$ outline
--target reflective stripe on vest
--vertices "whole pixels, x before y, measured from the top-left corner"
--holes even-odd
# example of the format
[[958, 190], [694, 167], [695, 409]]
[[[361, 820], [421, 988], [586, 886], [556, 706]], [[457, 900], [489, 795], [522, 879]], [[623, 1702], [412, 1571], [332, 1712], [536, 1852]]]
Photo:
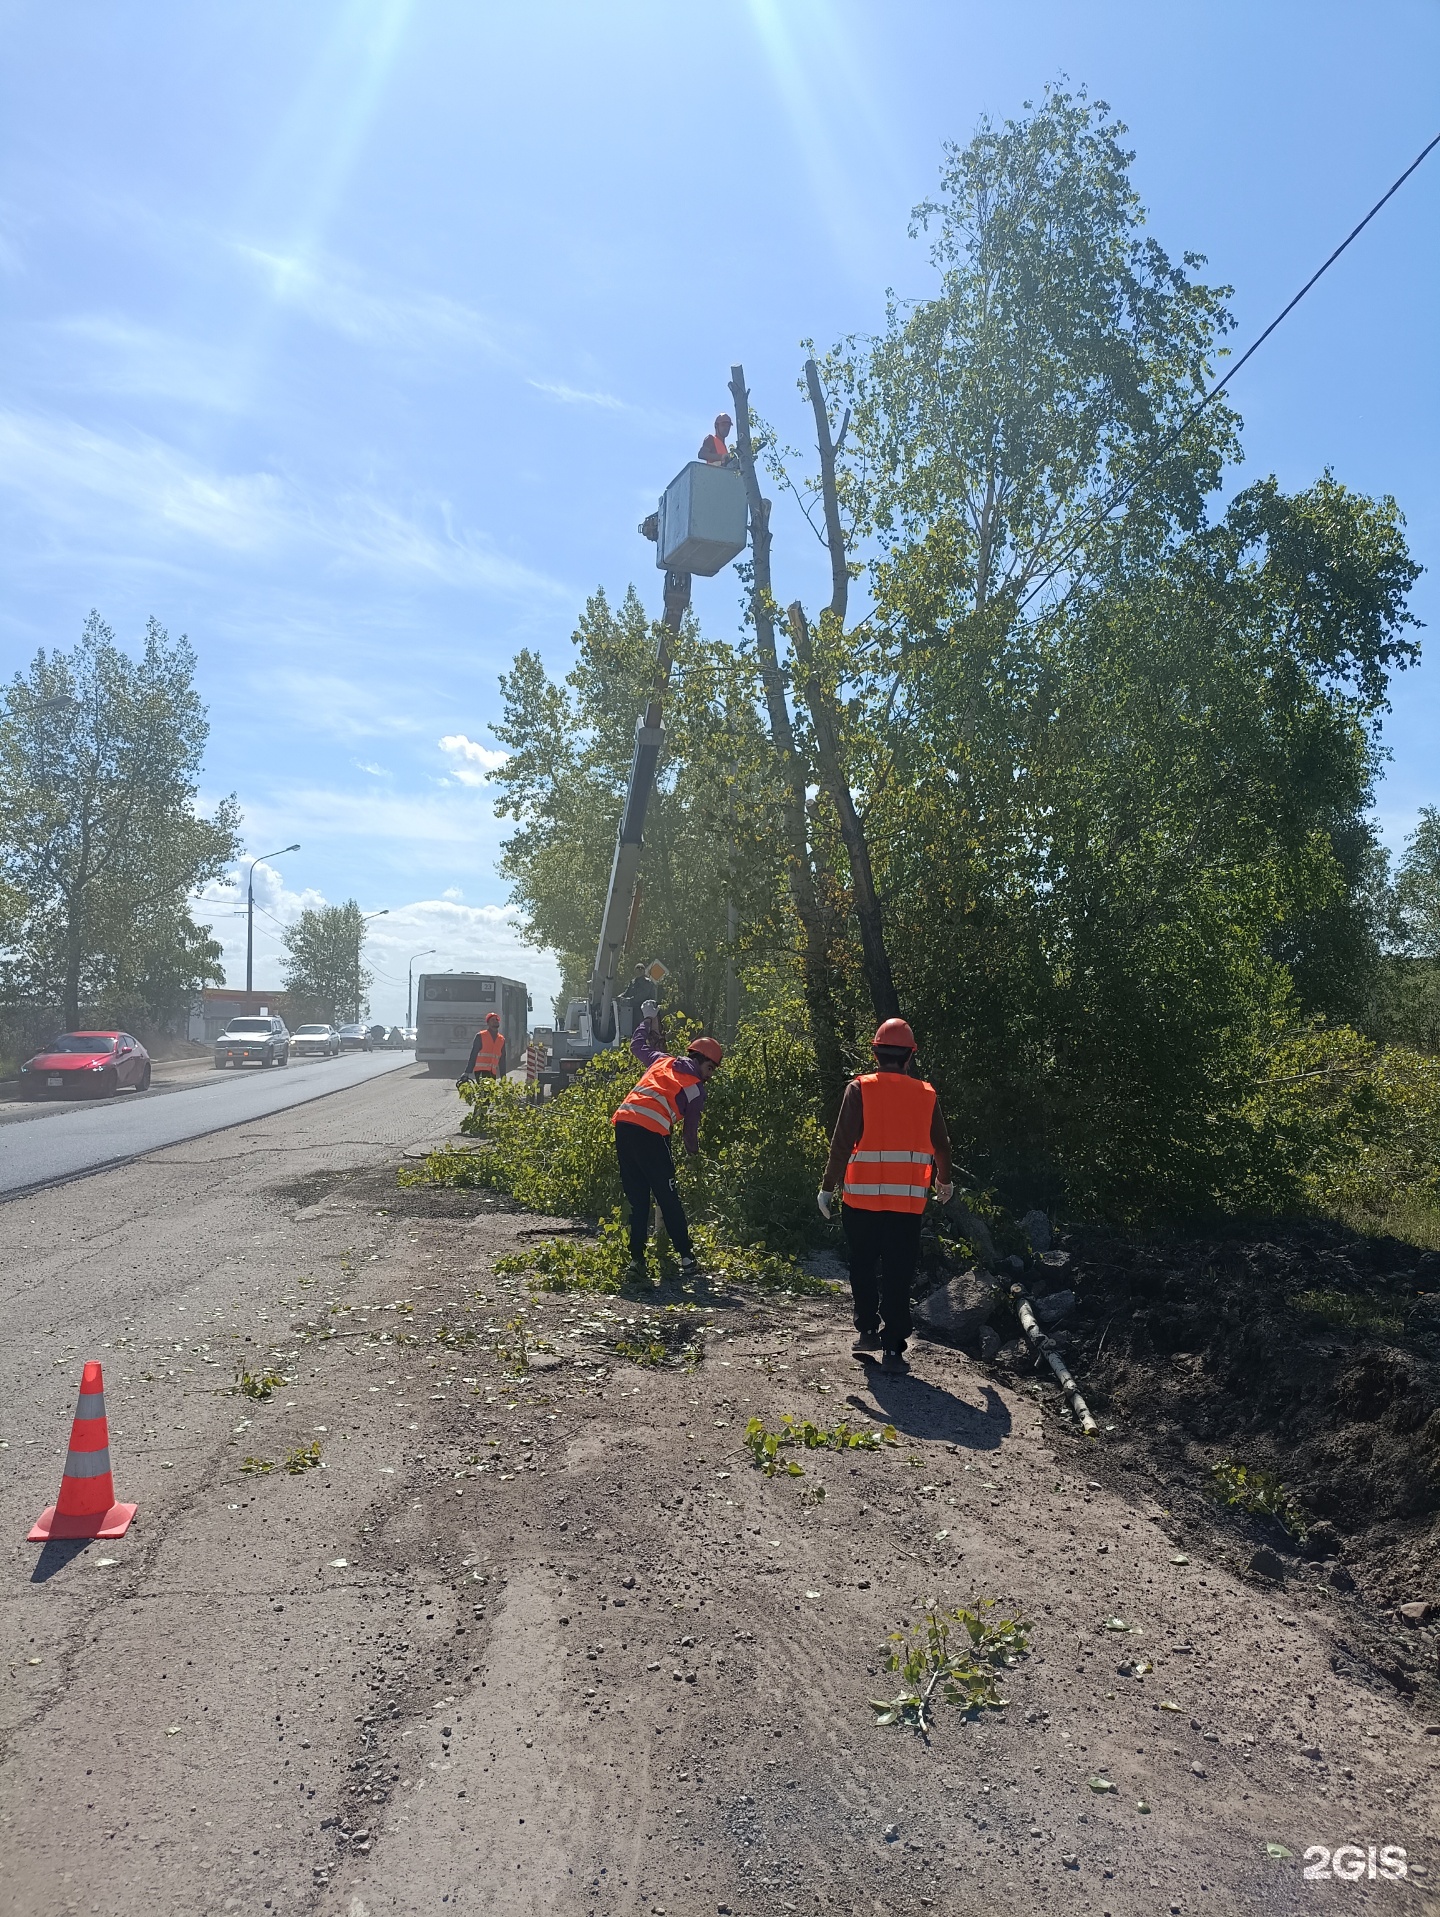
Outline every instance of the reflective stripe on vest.
[[492, 1033], [486, 1028], [478, 1034], [481, 1050], [480, 1055], [477, 1059], [475, 1070], [481, 1074], [498, 1077], [499, 1062], [504, 1050], [504, 1038], [502, 1033]]
[[679, 1096], [682, 1089], [695, 1081], [679, 1074], [675, 1058], [665, 1056], [647, 1070], [613, 1115], [612, 1123], [634, 1123], [667, 1137], [673, 1125], [680, 1122]]
[[[861, 1141], [847, 1163], [842, 1195], [844, 1203], [863, 1209], [923, 1213], [932, 1174], [933, 1156], [929, 1139], [937, 1095], [930, 1083], [898, 1073], [872, 1073], [859, 1077], [863, 1113]], [[884, 1167], [880, 1174], [863, 1168]]]

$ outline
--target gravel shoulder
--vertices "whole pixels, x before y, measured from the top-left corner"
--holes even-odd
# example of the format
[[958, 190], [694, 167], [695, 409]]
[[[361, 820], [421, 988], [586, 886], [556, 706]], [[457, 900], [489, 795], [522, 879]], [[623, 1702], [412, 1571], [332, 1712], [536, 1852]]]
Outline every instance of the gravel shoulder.
[[[535, 1293], [491, 1266], [547, 1225], [474, 1194], [396, 1188], [405, 1146], [449, 1130], [455, 1095], [446, 1083], [405, 1072], [0, 1207], [4, 1477], [6, 1697], [0, 1719], [0, 1832], [15, 1912], [615, 1913], [950, 1912], [1434, 1909], [1440, 1743], [1412, 1698], [1344, 1669], [1338, 1599], [1308, 1584], [1272, 1589], [1245, 1576], [1225, 1547], [1049, 1417], [1023, 1382], [1001, 1382], [958, 1350], [920, 1344], [910, 1379], [869, 1375], [852, 1360], [842, 1299], [665, 1290], [650, 1301]], [[1009, 1709], [970, 1723], [942, 1707], [930, 1741], [872, 1725], [884, 1637], [923, 1612], [986, 1594], [1032, 1621], [1032, 1655], [1008, 1676]], [[126, 1540], [72, 1550], [20, 1542], [58, 1480], [82, 1358], [103, 1358], [118, 1494], [141, 1504]], [[800, 1479], [752, 1470], [742, 1427], [786, 1413], [895, 1425], [898, 1442], [876, 1452], [804, 1454]], [[1404, 1846], [1405, 1881], [1303, 1882], [1302, 1853], [1349, 1843]], [[614, 1343], [678, 1318], [703, 1355], [693, 1369], [631, 1365]], [[285, 1379], [263, 1403], [231, 1393], [238, 1362]], [[289, 1474], [284, 1459], [319, 1442], [321, 1465]]]

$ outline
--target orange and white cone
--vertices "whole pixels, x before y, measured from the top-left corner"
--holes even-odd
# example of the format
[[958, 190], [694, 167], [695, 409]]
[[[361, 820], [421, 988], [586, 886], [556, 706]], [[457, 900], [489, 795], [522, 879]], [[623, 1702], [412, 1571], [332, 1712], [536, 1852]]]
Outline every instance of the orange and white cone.
[[85, 1363], [66, 1463], [56, 1504], [44, 1510], [28, 1534], [27, 1541], [115, 1538], [124, 1536], [138, 1508], [135, 1504], [115, 1503], [104, 1401], [102, 1368], [98, 1360]]

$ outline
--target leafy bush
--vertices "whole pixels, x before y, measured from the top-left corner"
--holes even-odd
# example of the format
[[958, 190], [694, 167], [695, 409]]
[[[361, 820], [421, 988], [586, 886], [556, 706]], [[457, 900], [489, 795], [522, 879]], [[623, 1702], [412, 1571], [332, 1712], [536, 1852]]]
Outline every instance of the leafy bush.
[[[720, 1237], [706, 1249], [712, 1259], [722, 1242], [796, 1249], [817, 1235], [814, 1197], [828, 1142], [816, 1116], [815, 1062], [802, 1022], [783, 1007], [771, 1007], [748, 1018], [710, 1085], [697, 1159], [679, 1153], [679, 1184], [691, 1222], [709, 1223]], [[534, 1106], [510, 1083], [485, 1080], [461, 1088], [468, 1107], [460, 1131], [477, 1142], [476, 1148], [432, 1153], [418, 1171], [401, 1170], [400, 1182], [482, 1187], [504, 1192], [526, 1207], [556, 1215], [607, 1218], [619, 1211], [621, 1196], [610, 1119], [641, 1072], [628, 1048], [601, 1053], [577, 1073], [574, 1085], [552, 1102]], [[747, 1281], [795, 1287], [796, 1269], [787, 1262], [782, 1273], [753, 1271]], [[667, 1042], [683, 1050], [689, 1028], [676, 1020]]]
[[1302, 1538], [1308, 1528], [1304, 1513], [1288, 1491], [1276, 1477], [1260, 1468], [1226, 1460], [1212, 1467], [1211, 1473], [1216, 1496], [1227, 1508], [1238, 1509], [1249, 1515], [1274, 1518], [1291, 1537]]
[[[946, 1613], [928, 1606], [924, 1621], [909, 1632], [892, 1632], [884, 1655], [886, 1668], [902, 1677], [902, 1690], [889, 1700], [871, 1699], [877, 1726], [901, 1725], [925, 1734], [932, 1726], [931, 1703], [937, 1687], [947, 1702], [961, 1708], [968, 1718], [985, 1709], [1004, 1709], [1008, 1702], [999, 1692], [1000, 1674], [1028, 1654], [1030, 1625], [1024, 1620], [1003, 1618], [993, 1623], [986, 1614], [997, 1601], [982, 1598], [974, 1608], [960, 1607]], [[958, 1626], [956, 1647], [951, 1646], [952, 1626]]]
[[1314, 1025], [1280, 1043], [1268, 1057], [1266, 1076], [1254, 1090], [1245, 1111], [1254, 1139], [1255, 1187], [1247, 1196], [1264, 1202], [1307, 1205], [1374, 1225], [1396, 1210], [1440, 1212], [1440, 1059], [1400, 1047], [1381, 1048], [1349, 1027]]

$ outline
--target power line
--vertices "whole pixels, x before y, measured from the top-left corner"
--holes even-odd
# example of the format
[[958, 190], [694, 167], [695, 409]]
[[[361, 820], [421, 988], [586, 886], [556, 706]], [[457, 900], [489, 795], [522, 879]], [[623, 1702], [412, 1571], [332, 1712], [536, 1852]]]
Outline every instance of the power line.
[[1233, 365], [1191, 409], [1154, 452], [1148, 461], [1104, 502], [1090, 526], [1081, 529], [1021, 601], [1017, 610], [1022, 611], [1054, 578], [1090, 531], [1097, 529], [1120, 507], [1144, 478], [1274, 332], [1430, 154], [1440, 143], [1437, 133]]

